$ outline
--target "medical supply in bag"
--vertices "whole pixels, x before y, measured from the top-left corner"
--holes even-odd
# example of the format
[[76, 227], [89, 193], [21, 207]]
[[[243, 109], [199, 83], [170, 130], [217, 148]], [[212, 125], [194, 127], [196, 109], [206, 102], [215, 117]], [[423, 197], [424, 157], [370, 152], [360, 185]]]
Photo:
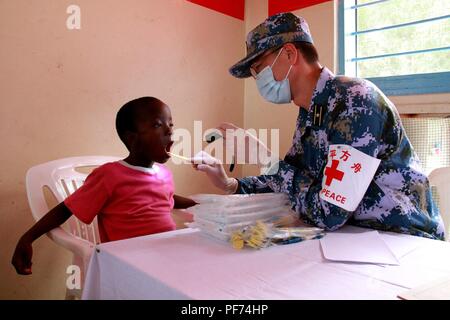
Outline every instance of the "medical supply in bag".
[[242, 249], [245, 245], [257, 249], [259, 249], [274, 245], [281, 245], [295, 243], [307, 240], [321, 239], [325, 234], [323, 229], [312, 227], [278, 227], [274, 224], [260, 221], [256, 221], [255, 225], [248, 226], [240, 230], [232, 232], [230, 242], [235, 249]]
[[187, 226], [200, 229], [203, 233], [226, 242], [231, 242], [235, 248], [241, 247], [236, 243], [256, 248], [260, 248], [276, 244], [284, 244], [306, 240], [322, 234], [323, 230], [318, 228], [291, 227], [299, 222], [298, 215], [292, 210], [288, 196], [283, 193], [265, 193], [262, 194], [224, 195], [201, 194], [190, 197], [199, 204], [188, 209], [193, 215], [193, 222]]

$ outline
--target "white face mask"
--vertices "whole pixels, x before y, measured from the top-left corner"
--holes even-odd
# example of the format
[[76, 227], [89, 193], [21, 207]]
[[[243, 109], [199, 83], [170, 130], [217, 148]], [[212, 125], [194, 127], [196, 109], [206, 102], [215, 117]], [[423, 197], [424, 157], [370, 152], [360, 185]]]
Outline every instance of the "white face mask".
[[291, 70], [292, 64], [290, 67], [284, 79], [280, 81], [275, 80], [273, 73], [272, 68], [275, 63], [280, 55], [283, 49], [282, 47], [271, 66], [266, 66], [262, 71], [257, 74], [256, 79], [256, 83], [259, 91], [262, 97], [264, 97], [267, 101], [278, 104], [283, 104], [291, 102], [291, 94], [289, 81], [288, 76]]

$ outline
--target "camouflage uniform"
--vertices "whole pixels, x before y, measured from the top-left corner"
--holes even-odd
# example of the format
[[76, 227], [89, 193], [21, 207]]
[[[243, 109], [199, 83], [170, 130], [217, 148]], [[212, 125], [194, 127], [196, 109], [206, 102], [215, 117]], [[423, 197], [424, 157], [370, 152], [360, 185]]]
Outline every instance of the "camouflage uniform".
[[[328, 69], [323, 68], [315, 89], [309, 111], [300, 108], [292, 145], [283, 161], [279, 162], [278, 173], [271, 175], [264, 175], [239, 179], [238, 193], [284, 192], [288, 194], [295, 210], [305, 222], [330, 230], [336, 230], [347, 222], [353, 225], [426, 237], [436, 239], [444, 239], [443, 222], [431, 197], [431, 192], [428, 180], [406, 135], [395, 107], [377, 87], [367, 80], [333, 75]], [[382, 159], [378, 169], [362, 201], [354, 212], [349, 212], [323, 200], [318, 196], [322, 186], [323, 175], [327, 160], [329, 146], [335, 144], [344, 144], [349, 145], [373, 157]], [[314, 124], [314, 106], [322, 108], [322, 124]]]
[[[309, 109], [300, 108], [292, 146], [283, 161], [278, 162], [278, 171], [274, 174], [240, 178], [237, 193], [283, 192], [288, 194], [295, 210], [305, 222], [330, 230], [335, 230], [347, 223], [359, 226], [420, 236], [436, 239], [444, 239], [444, 231], [442, 219], [432, 199], [429, 183], [406, 135], [395, 107], [375, 85], [366, 80], [333, 75], [328, 69], [324, 68], [317, 83]], [[361, 202], [354, 212], [350, 212], [323, 200], [319, 197], [330, 145], [341, 144], [349, 145], [368, 155], [382, 160]], [[248, 34], [246, 43], [248, 55], [230, 68], [230, 73], [237, 78], [250, 77], [250, 64], [268, 49], [276, 48], [288, 42], [302, 41], [312, 43], [309, 28], [305, 20], [291, 13], [279, 13], [268, 18]], [[320, 121], [315, 121], [316, 109], [320, 110]]]

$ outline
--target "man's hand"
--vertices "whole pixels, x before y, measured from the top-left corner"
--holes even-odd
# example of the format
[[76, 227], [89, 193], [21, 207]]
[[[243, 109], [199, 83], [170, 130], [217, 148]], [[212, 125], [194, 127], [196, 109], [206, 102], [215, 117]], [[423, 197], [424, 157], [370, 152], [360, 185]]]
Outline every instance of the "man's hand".
[[15, 268], [17, 273], [23, 275], [28, 275], [32, 273], [31, 267], [32, 265], [32, 256], [33, 252], [31, 242], [22, 237], [17, 244], [11, 262]]
[[[223, 138], [224, 147], [236, 157], [239, 164], [242, 164], [242, 161], [245, 161], [245, 164], [257, 164], [260, 166], [266, 166], [270, 164], [271, 152], [266, 145], [255, 136], [246, 130], [242, 129], [231, 123], [223, 122], [216, 128], [220, 131]], [[244, 141], [238, 141], [238, 137], [243, 137]], [[234, 134], [227, 137], [227, 131]], [[229, 141], [230, 139], [234, 139], [234, 141]]]
[[236, 179], [228, 177], [226, 173], [220, 160], [213, 157], [207, 153], [202, 151], [196, 155], [192, 158], [193, 166], [196, 170], [200, 171], [205, 172], [212, 183], [218, 188], [224, 191], [229, 194], [235, 193], [238, 187], [238, 183]]

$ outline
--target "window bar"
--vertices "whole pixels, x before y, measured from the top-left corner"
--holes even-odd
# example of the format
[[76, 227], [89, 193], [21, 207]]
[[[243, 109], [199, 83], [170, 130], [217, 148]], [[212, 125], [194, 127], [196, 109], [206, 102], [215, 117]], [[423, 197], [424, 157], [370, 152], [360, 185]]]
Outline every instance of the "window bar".
[[366, 60], [370, 60], [382, 58], [397, 56], [408, 55], [422, 53], [434, 52], [439, 51], [443, 51], [450, 50], [450, 46], [446, 47], [427, 49], [401, 52], [397, 53], [386, 54], [373, 56], [362, 57], [358, 57], [350, 59], [351, 62], [354, 62]]
[[356, 9], [362, 7], [373, 5], [389, 1], [390, 0], [376, 0], [378, 1], [374, 1], [358, 5], [358, 4], [351, 6], [350, 9]]
[[356, 31], [348, 34], [350, 35], [348, 36], [353, 36], [361, 34], [386, 30], [399, 28], [407, 26], [415, 25], [439, 20], [446, 19], [450, 18], [450, 15], [444, 15], [446, 16], [441, 16], [427, 19], [419, 20], [411, 22], [400, 24], [388, 26], [380, 28], [369, 29], [360, 31]]

